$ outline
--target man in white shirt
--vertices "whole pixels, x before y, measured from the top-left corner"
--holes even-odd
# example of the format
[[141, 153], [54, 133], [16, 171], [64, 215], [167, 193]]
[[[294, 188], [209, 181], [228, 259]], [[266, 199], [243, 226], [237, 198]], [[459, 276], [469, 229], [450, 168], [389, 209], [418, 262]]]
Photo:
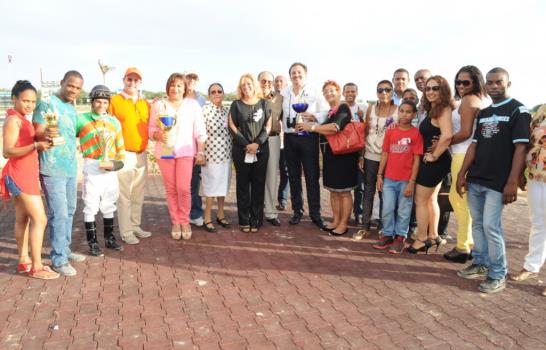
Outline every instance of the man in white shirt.
[[291, 65], [289, 71], [291, 86], [282, 91], [283, 101], [283, 123], [285, 152], [289, 175], [293, 215], [288, 223], [295, 225], [299, 223], [303, 215], [303, 206], [301, 172], [303, 167], [306, 184], [309, 211], [309, 215], [314, 224], [322, 230], [325, 226], [320, 213], [320, 192], [319, 177], [320, 173], [319, 164], [318, 134], [312, 133], [301, 135], [294, 129], [297, 113], [293, 110], [292, 105], [299, 102], [306, 102], [309, 106], [306, 112], [302, 113], [305, 121], [322, 123], [329, 108], [321, 92], [306, 85], [307, 67], [302, 63], [296, 62]]

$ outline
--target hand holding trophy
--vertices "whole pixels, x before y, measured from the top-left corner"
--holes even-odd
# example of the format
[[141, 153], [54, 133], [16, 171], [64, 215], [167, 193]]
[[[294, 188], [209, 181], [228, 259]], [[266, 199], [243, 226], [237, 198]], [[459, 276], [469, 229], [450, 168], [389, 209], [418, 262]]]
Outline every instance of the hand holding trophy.
[[113, 162], [109, 157], [109, 152], [114, 146], [114, 140], [112, 135], [105, 129], [99, 137], [99, 146], [101, 150], [102, 155], [102, 159], [99, 163], [99, 168], [103, 170], [112, 170], [114, 166]]
[[163, 143], [161, 159], [174, 159], [174, 146], [172, 143], [170, 132], [177, 122], [173, 116], [165, 115], [160, 115], [158, 118], [158, 124], [161, 128], [164, 135], [167, 135], [166, 139]]
[[[295, 122], [297, 126], [303, 123], [304, 123], [304, 119], [302, 113], [307, 111], [309, 104], [303, 99], [299, 99], [290, 107], [297, 113]], [[309, 135], [309, 132], [305, 131], [299, 131], [298, 134], [300, 136], [305, 136]]]
[[43, 117], [46, 122], [46, 129], [49, 135], [53, 135], [49, 137], [52, 145], [55, 146], [60, 145], [65, 143], [65, 139], [59, 134], [58, 125], [58, 116], [56, 111], [47, 110], [46, 112], [42, 112]]

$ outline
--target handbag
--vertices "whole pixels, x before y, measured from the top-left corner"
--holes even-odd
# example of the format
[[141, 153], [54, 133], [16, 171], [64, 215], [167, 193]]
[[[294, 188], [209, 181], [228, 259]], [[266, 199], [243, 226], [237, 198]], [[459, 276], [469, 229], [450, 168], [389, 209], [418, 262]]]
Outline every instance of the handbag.
[[335, 134], [331, 135], [326, 135], [326, 138], [334, 155], [338, 155], [352, 153], [359, 151], [362, 151], [365, 145], [365, 123], [361, 122], [348, 122], [344, 128]]

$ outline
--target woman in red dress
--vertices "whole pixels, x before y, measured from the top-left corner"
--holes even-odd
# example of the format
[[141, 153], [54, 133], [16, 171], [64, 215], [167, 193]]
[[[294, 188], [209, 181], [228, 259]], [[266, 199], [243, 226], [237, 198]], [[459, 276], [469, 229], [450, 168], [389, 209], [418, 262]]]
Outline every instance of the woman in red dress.
[[[5, 122], [3, 129], [3, 155], [8, 161], [2, 172], [0, 180], [0, 192], [5, 200], [13, 197], [16, 215], [15, 234], [19, 256], [18, 273], [25, 273], [34, 278], [45, 279], [56, 279], [60, 275], [41, 263], [41, 252], [44, 233], [47, 221], [39, 186], [39, 175], [38, 152], [48, 149], [51, 145], [46, 141], [39, 142], [35, 141], [35, 130], [30, 120], [36, 104], [36, 90], [29, 81], [17, 81], [12, 90], [12, 100], [15, 108], [7, 110]], [[29, 256], [29, 242], [31, 257]]]

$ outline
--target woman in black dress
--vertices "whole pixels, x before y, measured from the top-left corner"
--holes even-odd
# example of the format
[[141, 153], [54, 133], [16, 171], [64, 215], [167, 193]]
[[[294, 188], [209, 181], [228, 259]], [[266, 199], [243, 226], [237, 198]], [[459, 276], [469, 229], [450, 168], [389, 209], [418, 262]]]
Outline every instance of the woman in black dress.
[[323, 186], [330, 191], [330, 198], [333, 215], [333, 221], [325, 229], [333, 235], [345, 235], [348, 231], [348, 223], [352, 210], [352, 196], [351, 191], [357, 186], [358, 158], [358, 152], [348, 154], [334, 155], [327, 141], [325, 135], [332, 135], [343, 129], [351, 120], [352, 114], [347, 104], [340, 104], [341, 92], [340, 86], [334, 81], [328, 81], [323, 84], [323, 94], [330, 107], [327, 120], [322, 125], [303, 123], [296, 126], [299, 131], [306, 131], [320, 133], [320, 146], [323, 156]]
[[239, 224], [243, 232], [257, 232], [263, 222], [265, 179], [269, 154], [268, 141], [269, 132], [271, 128], [271, 110], [269, 102], [263, 99], [261, 90], [255, 78], [250, 74], [244, 74], [240, 79], [237, 88], [239, 99], [232, 103], [229, 113], [229, 126], [233, 136], [233, 143], [232, 154], [236, 171], [236, 190]]
[[[424, 154], [416, 181], [416, 188], [415, 199], [418, 230], [417, 239], [407, 251], [414, 254], [420, 251], [427, 251], [432, 245], [436, 245], [438, 249], [441, 244], [446, 243], [438, 235], [439, 208], [438, 203], [438, 195], [442, 179], [449, 173], [451, 164], [451, 156], [448, 150], [452, 136], [452, 127], [451, 114], [455, 106], [447, 80], [440, 76], [433, 76], [427, 80], [423, 100], [424, 108], [427, 115], [420, 125], [419, 129], [424, 141]], [[437, 144], [433, 144], [433, 139], [438, 139]]]

